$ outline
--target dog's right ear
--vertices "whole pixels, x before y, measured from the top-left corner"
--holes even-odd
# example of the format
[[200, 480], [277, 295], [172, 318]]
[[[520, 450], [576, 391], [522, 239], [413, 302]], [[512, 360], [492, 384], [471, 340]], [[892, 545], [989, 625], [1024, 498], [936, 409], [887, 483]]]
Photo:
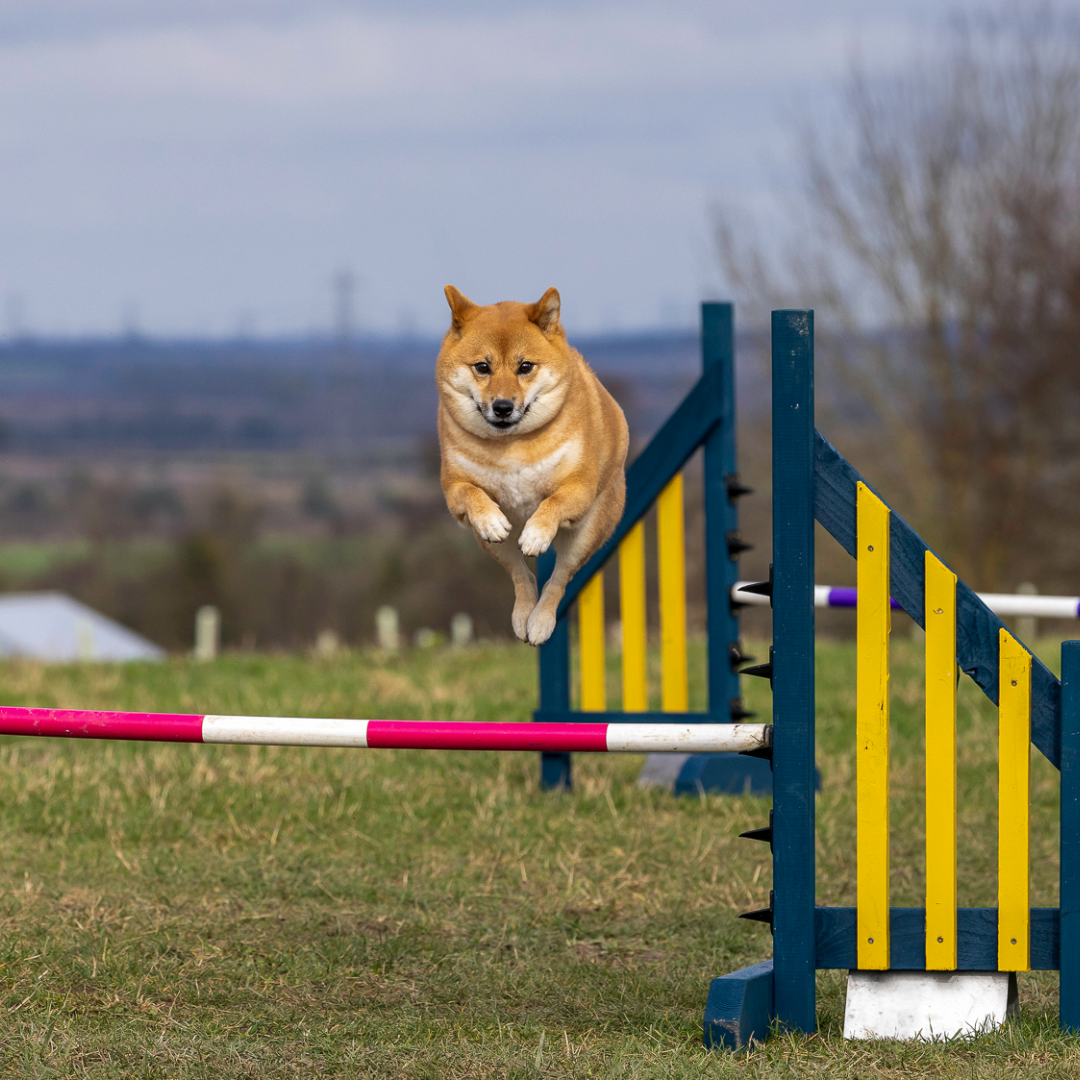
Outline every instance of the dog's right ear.
[[465, 323], [472, 314], [477, 310], [478, 306], [458, 290], [455, 286], [449, 284], [443, 289], [452, 314], [452, 328], [460, 333]]

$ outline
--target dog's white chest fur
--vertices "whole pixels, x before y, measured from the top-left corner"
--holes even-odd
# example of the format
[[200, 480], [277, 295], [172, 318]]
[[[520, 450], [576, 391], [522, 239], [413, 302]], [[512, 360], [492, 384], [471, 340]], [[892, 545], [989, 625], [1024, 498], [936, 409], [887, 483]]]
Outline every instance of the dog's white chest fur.
[[533, 514], [541, 501], [555, 490], [567, 464], [573, 461], [579, 452], [578, 442], [574, 440], [564, 444], [544, 458], [526, 463], [508, 458], [505, 462], [494, 465], [481, 465], [460, 454], [455, 454], [456, 463], [468, 474], [470, 479], [487, 493], [514, 524], [521, 525]]

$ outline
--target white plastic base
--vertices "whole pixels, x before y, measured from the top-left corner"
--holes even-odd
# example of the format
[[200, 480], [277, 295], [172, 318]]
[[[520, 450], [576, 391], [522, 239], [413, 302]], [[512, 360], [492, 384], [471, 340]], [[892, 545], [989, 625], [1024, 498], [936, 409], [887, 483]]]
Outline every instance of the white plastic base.
[[970, 1036], [996, 1029], [1018, 1010], [1018, 993], [1015, 973], [989, 972], [852, 971], [848, 979], [843, 1037], [851, 1039], [931, 1040]]

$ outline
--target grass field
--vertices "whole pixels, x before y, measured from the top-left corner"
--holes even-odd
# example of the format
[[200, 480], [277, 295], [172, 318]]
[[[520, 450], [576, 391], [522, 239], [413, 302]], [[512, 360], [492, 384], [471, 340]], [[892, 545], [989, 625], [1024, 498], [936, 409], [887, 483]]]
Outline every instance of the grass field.
[[[804, 1077], [1080, 1077], [1080, 1042], [1056, 1031], [1056, 976], [1021, 976], [1022, 1015], [1000, 1034], [945, 1045], [845, 1044], [839, 1036], [845, 983], [841, 972], [819, 975], [819, 1035], [780, 1037], [748, 1057], [702, 1051], [699, 1030], [709, 979], [769, 955], [769, 930], [735, 917], [768, 901], [769, 849], [736, 836], [767, 821], [766, 801], [730, 797], [674, 798], [635, 787], [640, 757], [578, 756], [574, 794], [541, 794], [535, 755], [145, 745], [0, 739], [0, 1076], [57, 1077]], [[463, 653], [435, 650], [396, 658], [352, 653], [334, 659], [234, 656], [203, 667], [179, 658], [159, 665], [45, 667], [17, 662], [0, 666], [4, 702], [23, 704], [236, 713], [526, 720], [535, 702], [535, 654], [520, 646], [491, 645]], [[822, 643], [819, 650], [818, 902], [852, 904], [854, 659], [851, 645]], [[995, 903], [996, 735], [995, 712], [968, 685], [960, 709], [961, 904]], [[922, 884], [921, 668], [910, 641], [894, 648], [893, 903], [919, 903]], [[1033, 905], [1056, 904], [1056, 773], [1037, 755], [1034, 764]], [[768, 715], [768, 686], [748, 679], [751, 702]]]

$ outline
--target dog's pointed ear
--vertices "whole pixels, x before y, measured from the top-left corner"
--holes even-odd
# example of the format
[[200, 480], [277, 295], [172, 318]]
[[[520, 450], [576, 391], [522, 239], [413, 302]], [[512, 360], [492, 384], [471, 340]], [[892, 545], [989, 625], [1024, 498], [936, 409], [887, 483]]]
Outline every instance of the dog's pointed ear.
[[529, 320], [534, 322], [545, 335], [550, 335], [562, 331], [559, 319], [560, 311], [560, 296], [556, 288], [550, 287], [544, 294], [539, 301], [529, 307]]
[[452, 314], [452, 328], [460, 332], [468, 318], [477, 310], [478, 306], [458, 290], [455, 286], [449, 284], [443, 289]]

